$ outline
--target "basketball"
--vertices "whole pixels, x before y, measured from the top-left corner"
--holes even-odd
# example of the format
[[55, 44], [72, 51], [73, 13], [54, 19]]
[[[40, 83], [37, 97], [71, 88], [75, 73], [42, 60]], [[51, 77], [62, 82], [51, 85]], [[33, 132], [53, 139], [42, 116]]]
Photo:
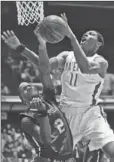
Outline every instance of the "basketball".
[[40, 23], [38, 27], [38, 31], [44, 40], [50, 43], [57, 43], [63, 40], [66, 34], [65, 29], [67, 25], [67, 23], [60, 17], [55, 15], [52, 15], [45, 17], [41, 23]]

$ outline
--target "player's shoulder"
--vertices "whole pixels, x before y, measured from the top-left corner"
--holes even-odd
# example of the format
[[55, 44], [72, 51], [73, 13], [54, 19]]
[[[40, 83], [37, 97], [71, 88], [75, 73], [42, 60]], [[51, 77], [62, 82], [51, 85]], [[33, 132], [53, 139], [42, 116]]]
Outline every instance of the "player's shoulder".
[[93, 56], [94, 61], [97, 61], [108, 62], [103, 56], [96, 54]]
[[71, 52], [72, 51], [64, 51], [60, 53], [56, 56], [59, 57], [66, 58]]
[[94, 56], [94, 61], [97, 61], [98, 62], [107, 68], [108, 68], [108, 62], [103, 56], [96, 54]]

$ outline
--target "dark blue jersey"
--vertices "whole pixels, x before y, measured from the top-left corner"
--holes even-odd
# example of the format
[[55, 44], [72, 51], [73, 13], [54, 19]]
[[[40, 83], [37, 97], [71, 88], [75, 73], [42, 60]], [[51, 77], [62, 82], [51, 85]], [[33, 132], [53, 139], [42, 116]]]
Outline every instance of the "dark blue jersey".
[[[45, 104], [47, 109], [49, 119], [51, 128], [51, 144], [48, 148], [44, 146], [46, 145], [45, 144], [43, 145], [39, 143], [39, 144], [41, 148], [41, 156], [54, 159], [59, 159], [63, 160], [72, 157], [73, 146], [73, 142], [71, 132], [69, 126], [65, 117], [63, 113], [59, 108], [59, 107], [55, 99], [54, 92], [47, 89], [44, 93], [45, 94], [42, 100]], [[32, 119], [34, 123], [36, 123], [35, 114], [33, 113], [29, 110], [29, 112], [25, 114], [21, 114], [21, 116], [28, 116]]]

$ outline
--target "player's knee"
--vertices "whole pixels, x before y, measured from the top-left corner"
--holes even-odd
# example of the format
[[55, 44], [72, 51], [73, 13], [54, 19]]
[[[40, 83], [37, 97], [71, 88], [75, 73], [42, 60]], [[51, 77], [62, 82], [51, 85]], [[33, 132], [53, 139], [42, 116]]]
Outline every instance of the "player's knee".
[[111, 142], [107, 144], [103, 147], [103, 149], [109, 157], [112, 161], [112, 158], [114, 161], [114, 142]]

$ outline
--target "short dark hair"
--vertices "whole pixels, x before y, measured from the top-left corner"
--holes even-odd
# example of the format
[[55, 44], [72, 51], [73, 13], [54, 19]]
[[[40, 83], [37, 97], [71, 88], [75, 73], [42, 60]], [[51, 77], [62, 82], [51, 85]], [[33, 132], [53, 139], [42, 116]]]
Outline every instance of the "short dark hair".
[[101, 49], [104, 45], [104, 39], [102, 34], [96, 31], [98, 37], [98, 41], [102, 43], [101, 47], [100, 47]]

